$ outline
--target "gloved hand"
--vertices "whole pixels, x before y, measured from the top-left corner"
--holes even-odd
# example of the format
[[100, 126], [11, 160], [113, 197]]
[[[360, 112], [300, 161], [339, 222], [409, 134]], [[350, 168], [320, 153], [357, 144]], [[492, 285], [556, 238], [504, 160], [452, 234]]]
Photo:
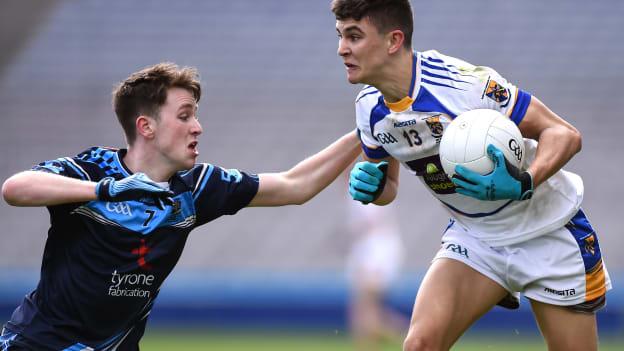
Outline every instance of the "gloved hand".
[[172, 205], [173, 201], [171, 198], [174, 194], [170, 191], [159, 186], [142, 173], [137, 173], [121, 180], [116, 180], [112, 177], [107, 177], [100, 180], [96, 185], [95, 192], [98, 200], [110, 202], [119, 202], [133, 200], [154, 204], [162, 209], [163, 203]]
[[367, 204], [377, 199], [382, 192], [385, 185], [388, 166], [388, 162], [384, 161], [376, 163], [364, 161], [356, 163], [350, 173], [349, 186], [349, 192], [353, 199], [362, 202], [363, 204]]
[[451, 180], [457, 187], [455, 192], [468, 196], [482, 200], [499, 200], [503, 199], [522, 200], [531, 198], [533, 191], [533, 183], [531, 174], [525, 171], [523, 172], [506, 160], [503, 153], [497, 148], [491, 144], [487, 148], [488, 155], [494, 163], [494, 170], [490, 173], [486, 175], [481, 175], [466, 168], [460, 165], [456, 165], [456, 173]]

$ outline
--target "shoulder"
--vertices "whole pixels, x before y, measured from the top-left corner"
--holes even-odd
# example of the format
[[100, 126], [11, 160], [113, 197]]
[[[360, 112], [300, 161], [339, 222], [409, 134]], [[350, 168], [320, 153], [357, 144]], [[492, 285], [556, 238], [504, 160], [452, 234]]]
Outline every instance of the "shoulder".
[[243, 177], [243, 173], [236, 169], [225, 169], [209, 163], [199, 163], [189, 170], [178, 172], [177, 174], [182, 180], [192, 191], [194, 193], [201, 191], [210, 183], [209, 187], [221, 186], [218, 184], [227, 184], [231, 182], [240, 182]]
[[443, 54], [436, 50], [426, 50], [428, 51], [418, 52], [421, 59], [421, 64], [427, 67], [442, 68], [449, 71], [456, 72], [469, 72], [475, 69], [476, 66], [462, 59], [447, 55]]
[[95, 146], [85, 150], [72, 157], [60, 157], [55, 159], [42, 162], [32, 168], [32, 170], [48, 172], [85, 180], [96, 181], [106, 176], [112, 175], [117, 168], [112, 156], [117, 153], [117, 149], [99, 147]]
[[494, 69], [486, 66], [475, 65], [462, 59], [446, 55], [434, 50], [430, 50], [419, 53], [421, 74], [421, 80], [425, 84], [432, 86], [444, 86], [435, 83], [440, 83], [440, 79], [450, 80], [457, 83], [457, 87], [465, 89], [467, 84], [474, 85], [480, 85], [484, 83], [492, 76], [498, 74]]
[[482, 80], [482, 75], [478, 67], [460, 59], [445, 55], [434, 50], [429, 50], [419, 54], [420, 64], [420, 83], [432, 91], [454, 91], [458, 92], [472, 90], [470, 88]]
[[360, 91], [356, 97], [355, 102], [358, 103], [361, 101], [366, 102], [373, 101], [377, 101], [381, 93], [378, 89], [372, 86], [368, 85], [365, 85]]
[[190, 187], [195, 188], [196, 185], [209, 178], [212, 174], [214, 172], [215, 166], [211, 164], [207, 163], [196, 163], [191, 169], [183, 171], [178, 172], [177, 175]]
[[383, 105], [383, 97], [380, 91], [372, 86], [365, 86], [360, 92], [357, 96], [355, 101], [356, 107], [356, 117], [359, 119], [368, 119], [372, 113], [380, 104]]
[[115, 157], [113, 156], [120, 150], [117, 148], [97, 146], [93, 146], [77, 154], [75, 158], [85, 162], [90, 162], [94, 163], [105, 162]]
[[111, 176], [122, 178], [128, 176], [129, 174], [120, 161], [119, 154], [120, 149], [111, 147], [93, 146], [77, 154], [73, 159], [76, 163], [80, 165], [90, 174], [98, 174], [102, 177]]

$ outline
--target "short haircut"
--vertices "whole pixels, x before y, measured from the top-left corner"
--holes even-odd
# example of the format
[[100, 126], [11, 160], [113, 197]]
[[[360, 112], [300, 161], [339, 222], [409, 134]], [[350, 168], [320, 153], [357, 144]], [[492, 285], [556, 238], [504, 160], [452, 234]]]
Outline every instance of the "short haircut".
[[201, 96], [201, 88], [197, 69], [190, 67], [179, 67], [173, 63], [166, 62], [147, 67], [132, 74], [126, 79], [118, 84], [113, 91], [113, 106], [118, 119], [124, 131], [128, 144], [132, 145], [136, 138], [136, 118], [143, 115], [159, 119], [160, 108], [166, 103], [167, 94], [169, 89], [176, 87], [188, 90], [198, 103]]
[[384, 34], [396, 29], [400, 30], [404, 33], [405, 39], [403, 45], [406, 49], [411, 49], [413, 28], [413, 16], [411, 6], [409, 0], [333, 0], [331, 4], [331, 9], [337, 20], [353, 19], [359, 21], [364, 18], [368, 18], [371, 23], [377, 28], [378, 32]]

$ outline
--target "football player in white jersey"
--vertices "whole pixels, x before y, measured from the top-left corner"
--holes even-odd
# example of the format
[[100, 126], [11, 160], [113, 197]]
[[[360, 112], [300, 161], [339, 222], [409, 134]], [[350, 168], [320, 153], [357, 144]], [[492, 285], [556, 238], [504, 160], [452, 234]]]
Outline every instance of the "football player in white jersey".
[[[366, 84], [356, 99], [356, 120], [366, 160], [355, 165], [350, 175], [350, 194], [356, 201], [386, 205], [395, 199], [398, 188], [399, 164], [403, 164], [417, 176], [450, 213], [451, 221], [443, 236], [441, 247], [424, 278], [416, 298], [409, 332], [404, 344], [404, 350], [448, 350], [475, 321], [497, 304], [516, 309], [520, 292], [529, 299], [536, 320], [550, 350], [597, 350], [597, 334], [595, 312], [605, 305], [605, 292], [611, 288], [609, 276], [603, 263], [596, 234], [580, 207], [584, 187], [580, 177], [561, 169], [581, 148], [581, 135], [575, 128], [549, 109], [538, 99], [512, 85], [491, 68], [476, 66], [434, 51], [416, 52], [411, 47], [413, 20], [409, 0], [332, 0], [339, 40], [338, 54], [343, 60], [349, 82]], [[442, 170], [438, 153], [440, 139], [449, 123], [460, 113], [479, 108], [498, 110], [517, 124], [526, 140], [527, 168], [519, 169], [507, 164], [501, 151], [490, 145], [488, 154], [495, 164], [495, 171], [483, 176], [457, 166], [457, 176], [450, 180]]]

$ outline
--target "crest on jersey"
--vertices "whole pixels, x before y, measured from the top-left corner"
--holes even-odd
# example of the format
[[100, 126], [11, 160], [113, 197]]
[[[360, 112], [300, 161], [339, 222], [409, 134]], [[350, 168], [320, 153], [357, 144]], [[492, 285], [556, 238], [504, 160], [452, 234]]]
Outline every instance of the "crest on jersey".
[[510, 97], [510, 93], [508, 89], [504, 87], [497, 82], [493, 80], [489, 80], [487, 86], [485, 90], [485, 95], [489, 98], [499, 103], [504, 103], [508, 101]]
[[424, 120], [431, 131], [433, 137], [438, 138], [442, 136], [444, 129], [444, 128], [440, 120], [440, 114], [429, 117]]
[[174, 200], [173, 204], [172, 205], [172, 215], [176, 216], [180, 214], [181, 212], [181, 201], [179, 200]]
[[594, 234], [592, 234], [584, 239], [584, 243], [585, 243], [584, 247], [586, 252], [590, 253], [591, 255], [595, 255], [595, 238]]

